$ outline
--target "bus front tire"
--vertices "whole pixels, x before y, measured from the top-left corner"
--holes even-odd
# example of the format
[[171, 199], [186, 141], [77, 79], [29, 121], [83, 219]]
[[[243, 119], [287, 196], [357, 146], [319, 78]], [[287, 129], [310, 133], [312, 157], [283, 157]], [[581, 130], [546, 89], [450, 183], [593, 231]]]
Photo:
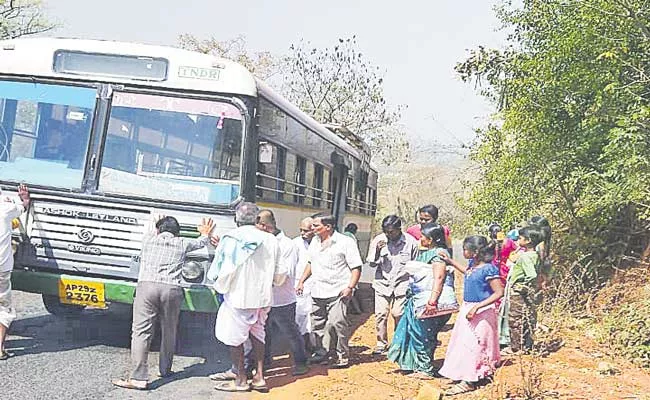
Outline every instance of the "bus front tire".
[[68, 304], [61, 303], [58, 296], [42, 294], [42, 299], [45, 309], [51, 314], [58, 316], [76, 316], [80, 314], [85, 308], [85, 306], [76, 305]]

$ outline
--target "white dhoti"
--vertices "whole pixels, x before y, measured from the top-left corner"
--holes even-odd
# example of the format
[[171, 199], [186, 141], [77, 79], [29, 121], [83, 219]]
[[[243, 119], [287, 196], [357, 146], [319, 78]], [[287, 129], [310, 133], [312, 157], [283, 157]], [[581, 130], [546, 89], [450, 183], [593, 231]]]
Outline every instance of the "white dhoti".
[[6, 272], [0, 272], [0, 324], [8, 328], [11, 324], [16, 318], [16, 314], [14, 309], [12, 305], [11, 290], [11, 270]]
[[251, 335], [261, 342], [265, 343], [265, 324], [270, 307], [255, 309], [238, 309], [230, 306], [226, 300], [220, 306], [215, 325], [215, 335], [217, 339], [226, 345], [235, 347], [244, 344], [249, 337]]
[[310, 316], [313, 306], [312, 301], [312, 297], [308, 294], [304, 294], [297, 297], [296, 310], [296, 322], [299, 328], [300, 334], [303, 335], [312, 332], [311, 321], [311, 316]]

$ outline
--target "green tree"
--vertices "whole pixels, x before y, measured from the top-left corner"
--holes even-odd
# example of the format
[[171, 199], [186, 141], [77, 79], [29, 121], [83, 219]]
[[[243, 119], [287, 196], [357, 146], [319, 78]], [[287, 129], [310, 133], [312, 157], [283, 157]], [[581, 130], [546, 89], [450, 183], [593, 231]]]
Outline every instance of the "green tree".
[[473, 192], [466, 202], [476, 224], [483, 225], [492, 220], [514, 225], [535, 213], [543, 213], [551, 217], [556, 230], [564, 234], [557, 242], [559, 260], [574, 267], [571, 272], [590, 281], [598, 280], [598, 267], [616, 265], [627, 255], [638, 254], [647, 243], [646, 229], [650, 218], [650, 191], [647, 183], [650, 176], [650, 36], [649, 32], [650, 4], [640, 0], [524, 0], [519, 8], [506, 1], [496, 12], [509, 32], [509, 47], [504, 50], [479, 48], [455, 68], [463, 80], [473, 82], [499, 107], [493, 123], [480, 130], [471, 156], [480, 169], [480, 178], [472, 182]]
[[0, 39], [9, 39], [46, 32], [53, 29], [55, 25], [47, 20], [42, 13], [41, 2], [37, 0], [0, 0]]

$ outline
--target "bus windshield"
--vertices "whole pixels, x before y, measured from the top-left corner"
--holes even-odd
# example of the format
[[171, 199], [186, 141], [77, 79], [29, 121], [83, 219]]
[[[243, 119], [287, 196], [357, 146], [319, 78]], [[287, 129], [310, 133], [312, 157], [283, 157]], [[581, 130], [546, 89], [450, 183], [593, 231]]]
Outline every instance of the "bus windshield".
[[102, 161], [99, 188], [102, 192], [172, 201], [199, 203], [216, 203], [227, 204], [239, 197], [243, 127], [241, 111], [231, 103], [136, 93], [114, 92]]
[[85, 161], [91, 129], [96, 97], [96, 88], [66, 86], [62, 85], [5, 81], [0, 81], [0, 180], [69, 189], [81, 189]]

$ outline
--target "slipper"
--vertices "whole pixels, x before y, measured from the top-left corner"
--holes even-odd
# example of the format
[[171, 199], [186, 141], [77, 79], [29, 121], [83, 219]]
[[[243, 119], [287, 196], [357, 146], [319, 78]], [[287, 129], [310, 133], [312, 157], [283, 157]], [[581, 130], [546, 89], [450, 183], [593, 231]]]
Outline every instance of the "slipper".
[[131, 379], [115, 379], [110, 382], [114, 385], [123, 388], [128, 389], [143, 390], [147, 390], [148, 386], [148, 382], [145, 382], [144, 386], [135, 384], [133, 380]]
[[269, 387], [267, 385], [266, 381], [262, 381], [261, 383], [257, 383], [253, 382], [251, 384], [251, 389], [257, 391], [265, 393], [269, 391]]
[[453, 386], [444, 393], [445, 396], [451, 396], [459, 394], [467, 393], [475, 390], [477, 388], [471, 384], [467, 382], [463, 381]]
[[226, 370], [228, 371], [220, 372], [209, 375], [209, 379], [216, 381], [226, 381], [235, 380], [237, 376], [230, 370]]
[[215, 390], [227, 392], [247, 392], [251, 390], [251, 385], [238, 386], [234, 381], [230, 380], [231, 381], [226, 381], [217, 383], [215, 387]]

